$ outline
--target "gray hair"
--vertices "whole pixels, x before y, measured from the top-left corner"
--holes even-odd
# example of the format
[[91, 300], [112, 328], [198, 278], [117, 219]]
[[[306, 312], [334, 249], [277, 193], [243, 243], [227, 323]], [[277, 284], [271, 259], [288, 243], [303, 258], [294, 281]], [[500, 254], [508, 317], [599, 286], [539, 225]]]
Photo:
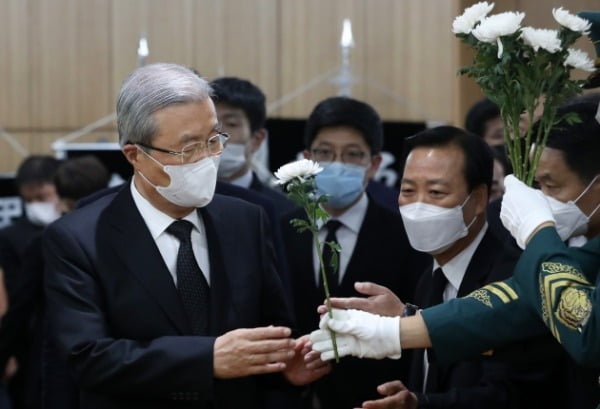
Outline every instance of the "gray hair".
[[119, 136], [119, 142], [122, 147], [127, 143], [136, 143], [151, 144], [157, 130], [152, 114], [159, 110], [175, 104], [194, 102], [201, 102], [211, 97], [212, 90], [208, 82], [189, 69], [180, 65], [164, 63], [159, 63], [141, 67], [132, 72], [123, 82], [117, 101], [117, 125]]

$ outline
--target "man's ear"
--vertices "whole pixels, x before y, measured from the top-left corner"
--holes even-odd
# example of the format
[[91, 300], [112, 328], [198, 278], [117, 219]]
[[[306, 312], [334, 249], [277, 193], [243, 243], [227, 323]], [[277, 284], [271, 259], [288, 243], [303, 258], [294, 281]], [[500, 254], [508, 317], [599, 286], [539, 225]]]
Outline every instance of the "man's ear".
[[135, 168], [137, 168], [137, 166], [139, 159], [139, 155], [142, 154], [138, 148], [133, 144], [127, 144], [123, 146], [122, 151], [126, 158], [129, 163]]
[[306, 159], [311, 159], [311, 156], [309, 150], [306, 150], [306, 148], [303, 152], [303, 157]]
[[260, 147], [262, 143], [265, 139], [268, 133], [266, 129], [264, 128], [260, 128], [252, 133], [250, 140], [250, 152], [251, 154], [257, 151]]

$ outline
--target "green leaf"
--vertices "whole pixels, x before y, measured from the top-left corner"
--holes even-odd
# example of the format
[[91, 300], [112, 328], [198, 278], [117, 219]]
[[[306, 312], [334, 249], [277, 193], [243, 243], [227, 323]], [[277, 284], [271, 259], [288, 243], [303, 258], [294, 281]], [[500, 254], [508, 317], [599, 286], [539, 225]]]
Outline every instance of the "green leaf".
[[323, 244], [327, 246], [330, 248], [331, 252], [330, 267], [335, 271], [337, 271], [339, 263], [339, 254], [341, 250], [341, 248], [339, 244], [335, 242], [326, 242]]
[[300, 232], [309, 229], [310, 227], [309, 223], [306, 220], [300, 219], [295, 218], [295, 219], [290, 220], [290, 224]]

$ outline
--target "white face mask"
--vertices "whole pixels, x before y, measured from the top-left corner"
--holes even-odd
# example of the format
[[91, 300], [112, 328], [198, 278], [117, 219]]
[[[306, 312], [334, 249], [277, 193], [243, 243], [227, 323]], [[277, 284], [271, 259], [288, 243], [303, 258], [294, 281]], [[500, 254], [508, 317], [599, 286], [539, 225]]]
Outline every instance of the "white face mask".
[[469, 195], [462, 205], [451, 208], [447, 208], [420, 202], [416, 202], [398, 207], [399, 208], [410, 244], [414, 249], [434, 255], [441, 253], [449, 248], [458, 240], [464, 237], [468, 234], [469, 227], [473, 224], [477, 217], [476, 216], [467, 227], [464, 222], [462, 209], [471, 196]]
[[25, 204], [25, 212], [27, 217], [30, 222], [36, 225], [41, 226], [46, 226], [50, 224], [56, 220], [60, 217], [60, 213], [58, 209], [57, 204], [52, 202], [31, 202]]
[[163, 165], [140, 148], [139, 149], [161, 167], [170, 177], [170, 181], [169, 185], [165, 187], [152, 184], [139, 170], [138, 173], [166, 199], [176, 205], [183, 207], [203, 207], [209, 204], [214, 195], [216, 185], [217, 173], [217, 169], [219, 165], [219, 156], [211, 156], [196, 162], [182, 165]]
[[222, 153], [218, 170], [218, 178], [223, 179], [228, 179], [241, 169], [247, 162], [245, 154], [246, 144], [238, 144], [228, 143]]
[[588, 185], [584, 190], [574, 201], [562, 202], [550, 196], [545, 195], [550, 205], [551, 211], [555, 219], [557, 232], [563, 241], [567, 240], [572, 237], [582, 235], [587, 232], [589, 219], [593, 216], [600, 206], [600, 204], [595, 208], [589, 216], [584, 213], [576, 204], [580, 199], [590, 188], [596, 180], [598, 176], [596, 176]]

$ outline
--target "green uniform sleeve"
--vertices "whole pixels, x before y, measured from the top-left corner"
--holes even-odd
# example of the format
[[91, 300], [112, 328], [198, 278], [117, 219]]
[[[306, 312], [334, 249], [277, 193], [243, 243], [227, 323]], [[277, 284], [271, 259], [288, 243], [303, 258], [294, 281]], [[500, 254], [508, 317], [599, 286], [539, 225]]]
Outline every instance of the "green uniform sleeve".
[[492, 349], [512, 342], [544, 334], [547, 330], [533, 309], [522, 300], [519, 289], [512, 278], [504, 281], [492, 283], [480, 289], [476, 290], [464, 298], [455, 299], [423, 310], [422, 315], [428, 330], [430, 338], [438, 360], [446, 364], [474, 357], [480, 354], [493, 353]]
[[[582, 365], [597, 366], [600, 362], [600, 343], [597, 338], [600, 333], [600, 298], [595, 285], [598, 277], [600, 246], [600, 238], [592, 240], [582, 249], [578, 250], [569, 249], [561, 240], [553, 227], [548, 227], [539, 231], [530, 241], [515, 269], [514, 278], [516, 286], [520, 288], [523, 301], [533, 308], [552, 334], [575, 361]], [[593, 282], [590, 278], [597, 278]]]
[[600, 239], [595, 239], [588, 242], [583, 247], [569, 247], [567, 251], [569, 256], [577, 260], [582, 272], [591, 283], [595, 283], [598, 277], [600, 262]]

